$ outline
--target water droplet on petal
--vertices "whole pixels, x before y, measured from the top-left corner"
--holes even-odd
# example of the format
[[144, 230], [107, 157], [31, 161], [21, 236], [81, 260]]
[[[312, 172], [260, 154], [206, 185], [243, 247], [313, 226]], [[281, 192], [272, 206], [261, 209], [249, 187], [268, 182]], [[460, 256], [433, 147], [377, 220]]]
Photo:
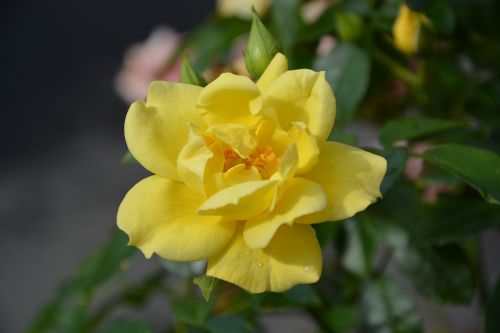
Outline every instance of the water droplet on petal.
[[260, 268], [261, 266], [262, 268], [263, 264], [262, 262], [258, 262], [257, 264]]
[[310, 271], [311, 267], [310, 269], [310, 266], [305, 266], [304, 269], [306, 272]]

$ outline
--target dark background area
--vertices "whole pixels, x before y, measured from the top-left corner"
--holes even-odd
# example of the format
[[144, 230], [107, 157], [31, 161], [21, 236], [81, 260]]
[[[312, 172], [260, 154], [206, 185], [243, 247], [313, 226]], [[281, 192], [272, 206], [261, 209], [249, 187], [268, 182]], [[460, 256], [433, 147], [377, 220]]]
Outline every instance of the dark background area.
[[137, 167], [120, 165], [119, 161], [126, 150], [122, 132], [124, 118], [128, 107], [114, 92], [113, 80], [122, 63], [124, 52], [131, 44], [145, 39], [154, 27], [160, 24], [168, 25], [183, 33], [203, 21], [214, 9], [214, 2], [203, 0], [175, 1], [162, 0], [150, 1], [18, 1], [8, 0], [0, 5], [1, 71], [0, 170], [0, 250], [2, 257], [0, 280], [0, 332], [18, 332], [25, 328], [40, 306], [49, 300], [61, 280], [72, 274], [78, 262], [104, 242], [115, 223], [116, 209], [124, 194], [145, 173]]

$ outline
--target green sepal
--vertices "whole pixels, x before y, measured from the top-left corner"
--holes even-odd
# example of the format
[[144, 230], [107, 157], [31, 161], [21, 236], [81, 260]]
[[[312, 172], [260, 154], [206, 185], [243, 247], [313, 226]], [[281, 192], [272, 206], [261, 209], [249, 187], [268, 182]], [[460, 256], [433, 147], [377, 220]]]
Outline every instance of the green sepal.
[[184, 55], [181, 70], [180, 78], [180, 82], [199, 86], [203, 87], [207, 85], [207, 83], [205, 79], [194, 69], [189, 59], [186, 55]]

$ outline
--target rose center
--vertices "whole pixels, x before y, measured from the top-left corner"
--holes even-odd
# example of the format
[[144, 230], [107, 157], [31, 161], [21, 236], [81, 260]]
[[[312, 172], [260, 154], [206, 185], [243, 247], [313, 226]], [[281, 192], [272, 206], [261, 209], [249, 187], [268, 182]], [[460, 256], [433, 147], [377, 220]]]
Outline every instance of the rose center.
[[239, 164], [244, 164], [246, 168], [256, 167], [263, 180], [269, 178], [277, 169], [279, 165], [279, 159], [271, 146], [265, 145], [267, 146], [259, 147], [246, 158], [243, 158], [231, 149], [225, 149], [224, 154], [225, 159], [223, 168], [224, 172], [235, 166]]

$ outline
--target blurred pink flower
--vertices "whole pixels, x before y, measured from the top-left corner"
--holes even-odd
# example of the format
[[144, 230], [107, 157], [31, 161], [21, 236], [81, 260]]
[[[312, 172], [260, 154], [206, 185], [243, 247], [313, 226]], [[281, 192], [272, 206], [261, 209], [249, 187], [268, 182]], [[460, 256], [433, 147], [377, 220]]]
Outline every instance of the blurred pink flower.
[[179, 78], [182, 61], [178, 60], [164, 71], [163, 67], [177, 49], [181, 39], [178, 33], [169, 28], [163, 27], [157, 27], [150, 35], [146, 41], [132, 45], [126, 52], [123, 65], [115, 80], [115, 88], [117, 92], [125, 101], [130, 103], [136, 100], [141, 99], [146, 97], [149, 84], [151, 81], [156, 79], [177, 82]]
[[322, 57], [327, 55], [334, 49], [337, 44], [337, 42], [336, 38], [330, 35], [325, 35], [320, 38], [317, 49], [316, 51], [317, 55], [322, 56]]
[[302, 7], [301, 10], [302, 17], [306, 23], [310, 24], [318, 20], [327, 8], [335, 2], [331, 0], [314, 0], [305, 3]]
[[444, 193], [448, 193], [452, 192], [453, 188], [452, 186], [441, 184], [434, 184], [436, 185], [431, 185], [425, 188], [423, 193], [422, 196], [422, 200], [424, 203], [431, 204], [437, 201], [439, 194]]
[[[417, 180], [420, 176], [423, 170], [423, 165], [424, 163], [422, 158], [418, 157], [410, 157], [407, 162], [405, 170], [405, 175], [408, 179], [413, 181]], [[413, 153], [418, 154], [422, 154], [426, 151], [432, 147], [426, 143], [420, 143], [422, 144], [417, 144], [411, 147], [410, 150]]]

